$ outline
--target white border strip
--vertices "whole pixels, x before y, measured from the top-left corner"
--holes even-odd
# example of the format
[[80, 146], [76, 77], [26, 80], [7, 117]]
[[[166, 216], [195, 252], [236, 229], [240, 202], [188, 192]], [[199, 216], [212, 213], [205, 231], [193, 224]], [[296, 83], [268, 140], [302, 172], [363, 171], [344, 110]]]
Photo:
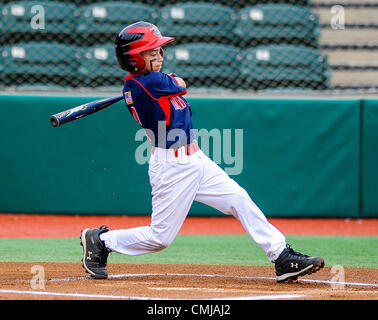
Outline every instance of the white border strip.
[[[134, 277], [162, 276], [184, 276], [191, 277], [224, 278], [249, 279], [253, 279], [254, 280], [258, 279], [267, 280], [277, 280], [273, 277], [253, 276], [242, 276], [219, 274], [198, 274], [176, 273], [145, 273], [141, 274], [133, 273], [127, 274], [121, 274], [109, 275], [109, 279], [123, 278]], [[326, 280], [306, 279], [298, 279], [298, 281], [312, 283], [335, 284], [342, 285], [357, 286], [361, 286], [378, 287], [378, 284], [369, 283], [349, 282], [339, 282]], [[49, 281], [54, 282], [67, 281], [88, 280], [91, 278], [87, 276], [81, 277], [71, 277], [50, 279]]]
[[[42, 296], [61, 296], [77, 298], [86, 298], [109, 299], [115, 299], [138, 300], [183, 300], [182, 298], [178, 299], [164, 298], [144, 297], [136, 296], [130, 296], [108, 295], [88, 294], [74, 293], [65, 293], [42, 291], [33, 291], [11, 290], [6, 290], [0, 289], [0, 293], [17, 294], [44, 295]], [[270, 295], [248, 296], [219, 298], [203, 299], [198, 300], [267, 300], [288, 299], [296, 299], [303, 298], [305, 295], [289, 294], [282, 294], [280, 295]], [[193, 299], [183, 299], [186, 300], [191, 300]], [[194, 299], [195, 300], [199, 299]]]

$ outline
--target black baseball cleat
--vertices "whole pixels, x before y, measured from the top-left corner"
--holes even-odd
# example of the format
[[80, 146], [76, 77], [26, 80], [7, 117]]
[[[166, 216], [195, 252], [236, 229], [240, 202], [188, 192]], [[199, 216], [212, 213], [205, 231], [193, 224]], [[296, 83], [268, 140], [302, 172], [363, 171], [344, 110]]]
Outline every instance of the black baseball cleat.
[[295, 251], [288, 245], [287, 246], [275, 261], [274, 260], [275, 266], [276, 278], [277, 282], [292, 282], [296, 280], [300, 276], [314, 273], [324, 267], [324, 259], [320, 257], [313, 257], [305, 255]]
[[90, 274], [92, 278], [97, 279], [105, 279], [108, 277], [108, 273], [106, 269], [107, 262], [107, 258], [110, 250], [106, 248], [104, 243], [100, 239], [99, 235], [110, 230], [105, 226], [101, 226], [100, 228], [96, 228], [92, 229], [88, 228], [81, 231], [81, 235], [80, 237], [81, 241], [80, 243], [83, 247], [83, 257], [81, 261], [82, 265], [86, 272]]

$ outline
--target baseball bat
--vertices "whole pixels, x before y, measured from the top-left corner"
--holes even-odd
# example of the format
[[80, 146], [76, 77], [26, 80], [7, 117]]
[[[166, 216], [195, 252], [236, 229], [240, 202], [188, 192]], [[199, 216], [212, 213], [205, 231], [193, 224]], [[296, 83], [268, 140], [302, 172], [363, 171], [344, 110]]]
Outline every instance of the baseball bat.
[[123, 95], [119, 95], [114, 97], [102, 99], [90, 102], [55, 114], [50, 117], [50, 122], [53, 127], [57, 127], [66, 123], [71, 122], [78, 119], [89, 115], [99, 111], [123, 99]]

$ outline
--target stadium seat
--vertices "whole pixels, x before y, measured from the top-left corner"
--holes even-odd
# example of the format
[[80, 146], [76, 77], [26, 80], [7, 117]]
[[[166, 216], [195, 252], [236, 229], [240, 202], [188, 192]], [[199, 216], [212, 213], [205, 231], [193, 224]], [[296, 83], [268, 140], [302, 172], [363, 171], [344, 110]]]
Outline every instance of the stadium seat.
[[271, 88], [277, 88], [292, 87], [316, 89], [327, 89], [328, 85], [329, 75], [327, 63], [327, 57], [323, 56], [318, 50], [312, 48], [289, 45], [268, 45], [248, 49], [243, 52], [243, 60], [241, 64], [241, 75], [245, 82], [247, 88], [251, 88], [257, 90]]
[[166, 50], [163, 72], [169, 73], [173, 72], [184, 78], [188, 85], [194, 84], [200, 87], [215, 87], [238, 88], [239, 72], [238, 66], [240, 62], [240, 49], [230, 46], [212, 43], [191, 43], [189, 44], [184, 44], [173, 47]]
[[[4, 34], [4, 38], [5, 43], [12, 43], [14, 39], [22, 39], [22, 41], [48, 41], [57, 40], [54, 38], [47, 38], [47, 34], [53, 34], [59, 37], [59, 41], [64, 41], [66, 36], [72, 36], [74, 32], [76, 24], [76, 20], [78, 13], [78, 9], [76, 5], [72, 4], [59, 3], [54, 1], [16, 1], [5, 4], [1, 11], [2, 19], [2, 30]], [[20, 36], [14, 35], [19, 33]]]
[[233, 31], [235, 26], [236, 16], [235, 11], [229, 7], [223, 6], [218, 4], [214, 4], [202, 2], [188, 2], [186, 3], [179, 3], [161, 8], [161, 17], [159, 21], [159, 27], [162, 33], [171, 36], [178, 37], [178, 43], [184, 42], [188, 39], [192, 42], [205, 41], [210, 38], [215, 42], [222, 38], [228, 39], [230, 41], [234, 38]]
[[311, 0], [241, 0], [241, 2], [245, 5], [243, 6], [254, 4], [262, 4], [266, 3], [273, 4], [290, 4], [300, 6], [306, 6], [310, 5]]
[[[82, 6], [80, 16], [80, 23], [78, 24], [76, 32], [81, 36], [81, 39], [85, 39], [87, 43], [92, 45], [102, 43], [102, 44], [114, 41], [116, 35], [125, 27], [130, 24], [141, 20], [155, 23], [159, 15], [159, 10], [153, 6], [125, 1], [119, 2], [109, 1], [111, 2], [100, 2], [92, 4], [86, 6]], [[89, 36], [97, 34], [97, 37], [91, 37]]]
[[8, 45], [2, 48], [2, 56], [4, 60], [4, 76], [6, 84], [14, 85], [18, 85], [37, 82], [64, 85], [72, 85], [75, 83], [79, 56], [79, 51], [76, 47], [63, 44], [59, 44], [43, 42], [32, 42], [30, 43]]
[[[223, 5], [231, 7], [235, 9], [238, 8], [242, 8], [251, 5], [267, 3], [277, 3], [290, 4], [302, 6], [309, 6], [311, 2], [311, 0], [240, 0], [236, 1], [224, 0], [209, 0], [210, 3]], [[164, 0], [164, 4], [167, 5], [176, 4], [179, 2], [185, 2], [182, 0]], [[203, 0], [190, 0], [193, 2], [206, 2]], [[142, 0], [140, 1], [148, 3], [149, 0]]]
[[264, 4], [246, 7], [238, 11], [238, 21], [235, 32], [239, 39], [240, 45], [246, 47], [269, 44], [282, 44], [280, 43], [299, 45], [304, 45], [314, 47], [318, 47], [318, 40], [320, 32], [319, 25], [319, 19], [317, 15], [313, 14], [309, 8], [284, 4]]
[[102, 45], [98, 45], [87, 48], [82, 48], [80, 62], [79, 73], [82, 83], [86, 86], [94, 87], [101, 86], [101, 87], [114, 85], [121, 89], [123, 85], [126, 72], [120, 69], [114, 53], [114, 44], [106, 44]]

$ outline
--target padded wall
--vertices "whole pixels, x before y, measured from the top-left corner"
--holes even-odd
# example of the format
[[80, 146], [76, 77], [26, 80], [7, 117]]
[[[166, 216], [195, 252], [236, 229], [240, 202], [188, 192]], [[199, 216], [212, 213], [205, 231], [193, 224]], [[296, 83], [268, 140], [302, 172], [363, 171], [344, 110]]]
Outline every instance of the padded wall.
[[[221, 132], [221, 140], [225, 139], [227, 130], [231, 135], [232, 144], [231, 153], [235, 153], [235, 136], [242, 134], [243, 156], [230, 163], [227, 150], [222, 149], [215, 159], [243, 187], [248, 191], [251, 197], [267, 216], [304, 217], [358, 217], [360, 213], [360, 100], [338, 100], [226, 99], [213, 99], [191, 98], [194, 126], [203, 131]], [[151, 213], [151, 191], [148, 179], [147, 164], [137, 164], [135, 157], [136, 151], [145, 141], [136, 141], [135, 136], [139, 128], [126, 109], [122, 101], [100, 112], [54, 129], [49, 123], [49, 115], [103, 97], [66, 97], [0, 96], [0, 212], [94, 214], [117, 214], [142, 215]], [[190, 215], [219, 215], [217, 211], [201, 204], [194, 203]], [[368, 213], [377, 216], [377, 205], [372, 194], [364, 196], [365, 201], [372, 204], [364, 206]], [[363, 158], [375, 169], [374, 162], [378, 157], [376, 149], [364, 149], [371, 154]], [[365, 184], [374, 187], [377, 180], [365, 180]], [[216, 152], [210, 148], [209, 153], [213, 158]], [[377, 104], [370, 112], [378, 111]]]

